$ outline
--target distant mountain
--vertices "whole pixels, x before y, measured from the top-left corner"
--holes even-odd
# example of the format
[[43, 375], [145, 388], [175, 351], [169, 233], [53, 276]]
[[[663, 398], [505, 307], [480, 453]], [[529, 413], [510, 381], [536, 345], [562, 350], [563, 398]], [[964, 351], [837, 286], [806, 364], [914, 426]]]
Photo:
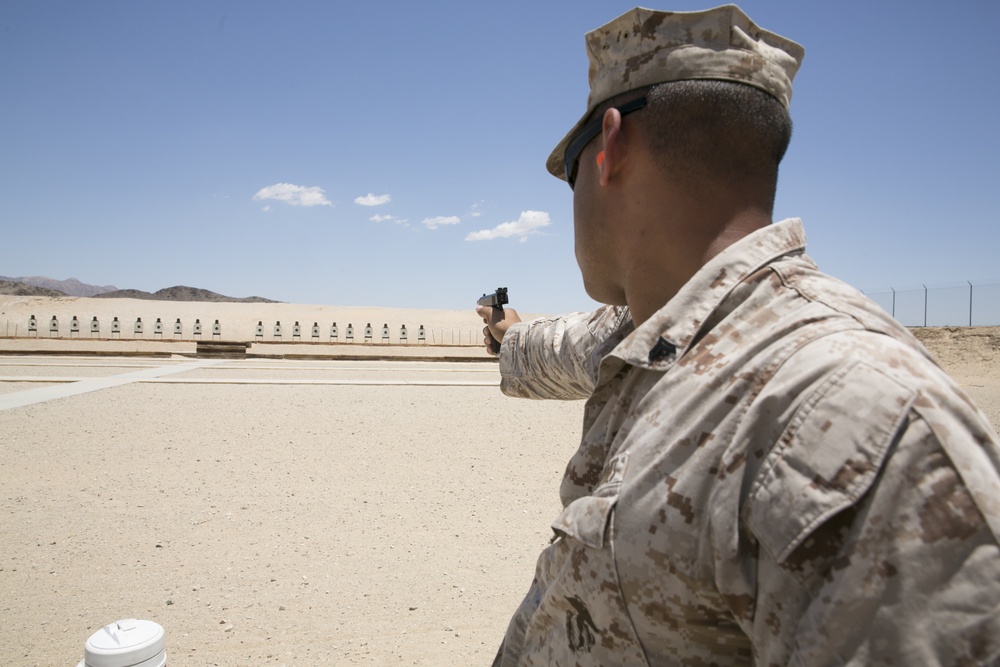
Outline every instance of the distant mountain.
[[151, 300], [195, 302], [234, 302], [257, 303], [281, 303], [274, 300], [256, 296], [241, 298], [225, 296], [208, 290], [183, 286], [178, 286], [162, 289], [154, 293], [131, 289], [120, 290], [112, 285], [102, 287], [85, 284], [74, 278], [63, 281], [38, 276], [15, 278], [0, 276], [0, 294], [7, 294], [19, 296], [47, 296], [51, 297], [68, 296], [106, 298], [129, 298]]
[[195, 302], [233, 302], [256, 303], [278, 303], [277, 301], [255, 296], [240, 298], [224, 296], [208, 290], [183, 286], [177, 286], [159, 290], [154, 293], [131, 289], [108, 292], [96, 295], [96, 298], [128, 298], [152, 300]]
[[32, 296], [63, 297], [68, 295], [60, 291], [43, 287], [29, 285], [19, 281], [8, 280], [0, 277], [0, 294], [4, 294], [18, 296]]
[[57, 280], [42, 276], [18, 277], [10, 277], [0, 276], [0, 281], [7, 281], [35, 287], [58, 291], [63, 295], [82, 297], [91, 297], [103, 293], [114, 291], [119, 289], [113, 285], [105, 286], [98, 286], [86, 284], [72, 277], [66, 280]]

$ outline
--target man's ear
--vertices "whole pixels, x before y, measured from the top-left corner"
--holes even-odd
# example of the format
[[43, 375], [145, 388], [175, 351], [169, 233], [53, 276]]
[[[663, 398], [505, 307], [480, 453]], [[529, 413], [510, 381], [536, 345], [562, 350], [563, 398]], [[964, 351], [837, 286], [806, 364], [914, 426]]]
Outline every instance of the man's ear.
[[601, 186], [606, 186], [621, 168], [626, 156], [626, 145], [621, 130], [621, 115], [618, 109], [611, 108], [604, 112], [602, 127], [603, 148], [598, 155], [599, 182]]

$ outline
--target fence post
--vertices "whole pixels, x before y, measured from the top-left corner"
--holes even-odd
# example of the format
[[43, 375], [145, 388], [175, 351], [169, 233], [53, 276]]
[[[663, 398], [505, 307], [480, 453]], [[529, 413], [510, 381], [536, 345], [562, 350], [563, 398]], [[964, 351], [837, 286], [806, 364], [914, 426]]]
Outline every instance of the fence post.
[[892, 293], [892, 299], [891, 314], [894, 318], [895, 316], [895, 298], [896, 294], [894, 288], [890, 286], [890, 289]]
[[924, 323], [923, 325], [926, 329], [927, 325], [927, 313], [928, 295], [928, 291], [926, 285], [921, 285], [924, 289], [925, 294], [924, 305]]
[[969, 302], [969, 326], [972, 327], [973, 301], [973, 286], [970, 280], [966, 282], [969, 284], [970, 289]]

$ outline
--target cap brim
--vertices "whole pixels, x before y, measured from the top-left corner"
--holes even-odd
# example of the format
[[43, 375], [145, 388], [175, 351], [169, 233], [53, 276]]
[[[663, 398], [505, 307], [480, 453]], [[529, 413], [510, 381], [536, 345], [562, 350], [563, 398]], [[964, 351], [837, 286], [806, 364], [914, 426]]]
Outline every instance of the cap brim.
[[551, 152], [546, 162], [546, 168], [552, 175], [561, 180], [566, 181], [565, 166], [565, 157], [566, 149], [571, 140], [588, 121], [593, 109], [589, 109], [569, 131]]

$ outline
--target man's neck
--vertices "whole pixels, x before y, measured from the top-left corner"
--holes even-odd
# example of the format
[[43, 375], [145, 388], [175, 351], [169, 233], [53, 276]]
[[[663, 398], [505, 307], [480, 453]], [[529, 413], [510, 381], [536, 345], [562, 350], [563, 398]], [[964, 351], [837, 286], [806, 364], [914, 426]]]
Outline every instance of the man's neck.
[[659, 310], [709, 261], [730, 246], [751, 233], [771, 223], [770, 214], [754, 207], [738, 208], [715, 207], [685, 214], [677, 206], [671, 215], [660, 215], [658, 219], [648, 218], [648, 225], [637, 229], [626, 266], [624, 280], [624, 297], [637, 327]]

